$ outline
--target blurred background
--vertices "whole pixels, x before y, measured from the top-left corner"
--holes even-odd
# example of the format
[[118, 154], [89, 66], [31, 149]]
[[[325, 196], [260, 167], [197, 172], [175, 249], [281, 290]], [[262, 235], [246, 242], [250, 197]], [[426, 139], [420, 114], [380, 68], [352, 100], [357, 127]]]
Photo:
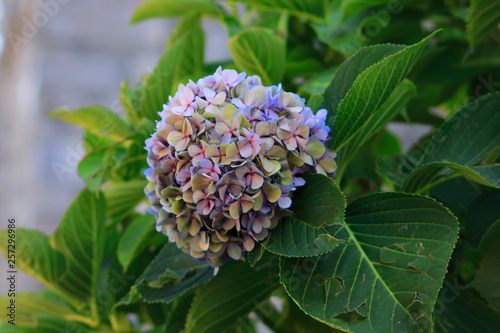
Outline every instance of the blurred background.
[[[121, 80], [127, 80], [133, 85], [145, 74], [151, 71], [160, 57], [171, 30], [176, 25], [176, 20], [152, 20], [134, 25], [129, 24], [131, 13], [142, 0], [0, 0], [0, 166], [0, 229], [6, 228], [8, 219], [15, 218], [18, 227], [39, 229], [49, 234], [56, 228], [67, 207], [84, 185], [76, 170], [78, 162], [84, 155], [80, 143], [82, 131], [77, 127], [46, 116], [47, 112], [61, 106], [68, 106], [71, 110], [90, 105], [103, 105], [119, 113], [118, 91]], [[203, 25], [212, 32], [206, 36], [206, 62], [230, 58], [226, 45], [227, 33], [216, 21], [206, 20]], [[22, 290], [33, 290], [38, 288], [37, 281], [21, 274], [18, 288]], [[0, 262], [2, 273], [6, 262], [2, 255]], [[1, 279], [0, 287], [4, 290], [5, 281]]]

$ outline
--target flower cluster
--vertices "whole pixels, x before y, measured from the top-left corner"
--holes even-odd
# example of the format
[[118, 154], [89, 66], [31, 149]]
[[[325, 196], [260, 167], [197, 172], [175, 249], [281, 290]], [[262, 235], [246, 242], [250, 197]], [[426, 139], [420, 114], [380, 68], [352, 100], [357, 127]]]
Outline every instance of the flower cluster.
[[257, 242], [263, 241], [292, 203], [291, 196], [296, 187], [304, 185], [305, 181], [300, 175], [307, 172], [333, 173], [336, 169], [333, 152], [324, 148], [330, 130], [325, 124], [326, 110], [319, 110], [315, 115], [298, 95], [283, 91], [280, 86], [263, 87], [260, 77], [219, 68], [214, 74], [185, 85], [181, 84], [174, 97], [165, 105], [153, 136], [146, 141], [149, 168], [144, 172], [149, 182], [145, 190], [151, 203], [150, 213], [156, 216], [158, 229], [180, 248], [194, 257], [206, 260], [213, 266], [220, 266], [230, 258], [237, 260], [242, 259], [245, 252], [251, 251]]

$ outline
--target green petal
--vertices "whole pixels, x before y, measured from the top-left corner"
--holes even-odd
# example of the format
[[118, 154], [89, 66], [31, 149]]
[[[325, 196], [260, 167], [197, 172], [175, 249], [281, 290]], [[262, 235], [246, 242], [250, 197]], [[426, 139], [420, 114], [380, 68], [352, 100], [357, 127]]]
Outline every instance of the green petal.
[[267, 182], [265, 182], [262, 187], [262, 190], [266, 196], [269, 201], [273, 203], [277, 201], [281, 196], [281, 191], [279, 187], [275, 185], [273, 185]]
[[306, 146], [306, 150], [307, 154], [317, 159], [323, 156], [325, 152], [325, 148], [323, 144], [315, 139], [312, 139]]

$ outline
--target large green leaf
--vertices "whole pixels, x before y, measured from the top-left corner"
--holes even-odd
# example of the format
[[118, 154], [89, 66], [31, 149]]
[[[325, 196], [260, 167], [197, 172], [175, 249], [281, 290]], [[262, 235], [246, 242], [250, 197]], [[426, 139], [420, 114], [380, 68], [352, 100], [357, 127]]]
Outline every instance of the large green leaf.
[[257, 7], [271, 11], [288, 11], [294, 15], [317, 21], [322, 21], [325, 19], [326, 11], [329, 1], [327, 0], [317, 0], [313, 1], [303, 0], [246, 0], [245, 2], [249, 4], [257, 6]]
[[86, 333], [91, 331], [87, 326], [76, 322], [68, 321], [60, 317], [53, 315], [40, 315], [36, 317], [37, 323], [36, 327], [19, 326], [15, 325], [0, 323], [0, 331], [3, 333]]
[[[397, 184], [402, 185], [406, 180], [405, 190], [410, 191], [433, 186], [433, 182], [439, 182], [447, 178], [440, 174], [444, 167], [450, 168], [471, 180], [486, 185], [498, 186], [498, 178], [499, 170], [498, 165], [484, 165], [472, 166], [500, 145], [500, 113], [496, 111], [500, 108], [500, 91], [480, 97], [458, 111], [438, 128], [429, 139], [424, 139], [425, 145], [419, 143], [415, 152], [411, 152], [406, 156], [401, 156], [391, 159], [386, 159], [380, 162], [378, 166], [380, 172]], [[413, 179], [407, 179], [411, 173]]]
[[496, 147], [500, 145], [500, 111], [500, 92], [485, 95], [480, 97], [458, 111], [443, 124], [433, 135], [425, 151], [424, 156], [420, 164], [435, 162], [451, 162], [467, 166], [475, 163]]
[[[476, 248], [478, 248], [482, 240], [489, 230], [498, 219], [500, 219], [500, 205], [497, 204], [500, 202], [500, 190], [493, 191], [490, 191], [480, 195], [467, 207], [467, 211], [465, 219], [466, 238], [469, 244]], [[500, 232], [498, 236], [500, 239]]]
[[[16, 267], [36, 278], [49, 287], [54, 289], [70, 303], [78, 307], [80, 302], [91, 302], [95, 296], [101, 256], [104, 245], [105, 201], [102, 193], [93, 193], [85, 188], [71, 204], [65, 214], [59, 226], [50, 239], [40, 231], [17, 228], [17, 250]], [[6, 231], [2, 235], [2, 244], [7, 244], [8, 235]], [[2, 246], [2, 250], [7, 254], [7, 246]]]
[[69, 266], [65, 274], [74, 282], [73, 287], [74, 293], [78, 293], [82, 299], [92, 301], [96, 297], [98, 278], [104, 245], [105, 240], [104, 236], [106, 217], [106, 202], [102, 192], [93, 193], [86, 189], [84, 189], [69, 206], [58, 227], [51, 237], [50, 242], [53, 248], [57, 251], [61, 252], [67, 259]]
[[363, 125], [358, 134], [351, 139], [338, 153], [336, 160], [339, 166], [336, 177], [339, 182], [352, 157], [358, 152], [362, 145], [375, 135], [379, 131], [404, 108], [407, 102], [416, 95], [416, 89], [414, 85], [411, 81], [404, 79], [394, 90], [389, 97], [380, 107]]
[[[41, 314], [47, 314], [57, 316], [69, 320], [85, 318], [75, 312], [58, 297], [47, 292], [39, 292], [35, 293], [27, 292], [20, 292], [16, 294], [15, 298], [17, 310], [16, 317], [16, 325], [28, 327], [37, 327], [37, 316]], [[0, 303], [3, 305], [8, 305], [11, 298], [6, 295], [0, 297]], [[11, 318], [5, 315], [0, 317], [0, 322], [7, 323]]]
[[[472, 167], [467, 167], [456, 163], [444, 162], [435, 162], [421, 165], [414, 170], [405, 180], [402, 186], [402, 190], [406, 192], [423, 193], [438, 184], [452, 177], [460, 175], [470, 180], [483, 185], [497, 188], [500, 183], [500, 164], [496, 165]], [[450, 169], [457, 173], [454, 174], [444, 173], [445, 169]]]
[[500, 218], [493, 223], [491, 225], [486, 232], [482, 237], [480, 242], [479, 245], [479, 250], [483, 252], [487, 251], [493, 243], [495, 243], [499, 238], [500, 240]]
[[117, 253], [118, 259], [125, 272], [132, 261], [151, 241], [153, 237], [157, 232], [155, 228], [154, 217], [151, 215], [140, 215], [129, 225], [123, 234], [118, 244]]
[[475, 277], [470, 286], [476, 289], [487, 302], [491, 308], [500, 313], [500, 256], [498, 255], [500, 250], [500, 237], [490, 244], [489, 248], [483, 256]]
[[455, 217], [444, 207], [430, 198], [402, 193], [378, 193], [357, 200], [348, 205], [345, 223], [327, 227], [327, 231], [338, 239], [345, 239], [347, 243], [320, 257], [308, 258], [282, 258], [280, 268], [281, 281], [289, 294], [305, 312], [323, 322], [335, 327], [356, 332], [399, 332], [430, 331], [432, 310], [447, 269], [447, 264], [457, 238], [458, 224]]
[[131, 22], [136, 23], [146, 19], [163, 17], [168, 18], [183, 16], [189, 14], [198, 13], [213, 17], [217, 17], [223, 13], [221, 7], [213, 0], [185, 0], [181, 1], [175, 0], [148, 0], [141, 3], [135, 10], [132, 17]]
[[58, 108], [47, 114], [54, 118], [76, 125], [85, 129], [100, 137], [108, 137], [115, 140], [122, 140], [132, 133], [127, 124], [114, 112], [102, 106], [89, 106], [74, 111], [70, 111], [66, 108]]
[[342, 15], [344, 19], [351, 16], [356, 13], [368, 7], [376, 6], [388, 3], [390, 1], [388, 0], [342, 0], [341, 3]]
[[497, 333], [500, 326], [500, 316], [489, 307], [469, 289], [463, 290], [458, 289], [442, 288], [439, 299], [436, 304], [434, 324], [435, 332], [440, 333], [479, 333]]
[[[16, 239], [15, 246], [16, 256], [15, 265], [12, 269], [18, 268], [33, 277], [37, 279], [48, 287], [52, 288], [62, 294], [68, 294], [72, 297], [85, 297], [79, 291], [73, 289], [71, 281], [68, 282], [66, 273], [68, 269], [68, 264], [66, 259], [63, 254], [53, 249], [49, 242], [49, 237], [41, 231], [21, 228], [16, 228]], [[9, 239], [7, 230], [2, 230], [0, 241], [1, 250], [7, 259], [8, 254], [8, 241]]]
[[213, 269], [208, 264], [202, 263], [194, 259], [187, 253], [181, 251], [172, 243], [167, 243], [138, 279], [130, 291], [117, 305], [130, 304], [138, 301], [153, 302], [163, 302], [168, 303], [190, 290], [209, 281], [213, 276]]
[[271, 234], [267, 242], [262, 245], [269, 251], [281, 255], [291, 257], [306, 257], [324, 254], [332, 250], [341, 243], [326, 232], [307, 224], [292, 216], [280, 222], [278, 226], [272, 229]]
[[123, 219], [125, 217], [130, 214], [139, 203], [146, 198], [144, 191], [144, 189], [147, 184], [147, 180], [134, 180], [126, 182], [110, 182], [104, 189], [104, 194], [108, 203], [108, 209], [107, 213], [114, 223], [120, 223]]
[[429, 40], [435, 34], [431, 34], [418, 43], [407, 47], [402, 50], [383, 59], [365, 70], [355, 79], [353, 84], [345, 96], [338, 105], [336, 118], [333, 126], [331, 135], [334, 139], [332, 148], [338, 149], [347, 143], [350, 139], [358, 134], [362, 126], [383, 103], [388, 99], [390, 95], [398, 85], [406, 76], [416, 62], [421, 52]]
[[122, 81], [119, 93], [119, 97], [120, 103], [125, 113], [132, 124], [136, 127], [140, 124], [141, 121], [138, 110], [139, 108], [140, 95], [142, 92], [142, 86], [138, 85], [135, 89], [132, 89], [127, 81]]
[[177, 299], [172, 303], [172, 309], [166, 322], [166, 328], [165, 333], [182, 333], [184, 329], [188, 313], [193, 301], [194, 293], [190, 292]]
[[240, 262], [233, 262], [222, 267], [218, 275], [209, 283], [199, 288], [196, 293], [193, 303], [187, 318], [185, 331], [192, 333], [201, 333], [222, 332], [235, 323], [242, 317], [246, 315], [268, 297], [279, 285], [275, 267], [270, 267], [266, 266], [258, 268], [251, 268], [248, 264]]
[[481, 43], [488, 35], [490, 33], [496, 30], [498, 35], [498, 25], [500, 22], [500, 2], [497, 0], [471, 0], [471, 5], [469, 11], [469, 15], [467, 19], [467, 34], [469, 41], [474, 48]]
[[342, 63], [324, 93], [325, 98], [321, 107], [328, 110], [327, 126], [328, 124], [332, 128], [334, 121], [338, 106], [341, 101], [346, 95], [351, 88], [356, 78], [369, 67], [379, 62], [386, 57], [395, 53], [403, 49], [402, 45], [383, 44], [379, 45], [367, 46], [360, 49], [352, 56]]
[[[204, 33], [201, 27], [199, 16], [187, 16], [181, 20], [173, 33], [174, 41], [169, 42], [166, 52], [164, 53], [151, 74], [147, 79], [143, 92], [141, 96], [140, 108], [143, 115], [152, 120], [159, 120], [158, 112], [162, 110], [164, 104], [168, 102], [168, 97], [182, 80], [187, 80], [188, 77], [196, 77], [200, 75], [203, 69], [204, 43]], [[193, 6], [187, 6], [183, 3], [184, 8], [192, 10]]]
[[292, 204], [291, 209], [296, 217], [302, 221], [315, 227], [319, 227], [343, 222], [344, 212], [346, 203], [344, 196], [332, 178], [319, 174], [304, 174], [300, 176], [306, 180], [306, 185], [297, 189], [292, 198]]
[[255, 27], [251, 27], [232, 37], [228, 42], [228, 46], [234, 61], [239, 70], [246, 71], [248, 75], [259, 75], [262, 79], [264, 85], [280, 84], [285, 67], [286, 58], [285, 57], [285, 42], [279, 37], [274, 35], [273, 31], [267, 28]]

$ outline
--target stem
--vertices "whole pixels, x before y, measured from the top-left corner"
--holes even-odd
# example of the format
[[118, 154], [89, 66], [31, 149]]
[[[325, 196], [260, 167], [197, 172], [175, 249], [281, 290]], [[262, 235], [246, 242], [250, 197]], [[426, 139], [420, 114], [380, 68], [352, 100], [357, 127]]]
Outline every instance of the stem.
[[444, 177], [441, 178], [423, 187], [416, 191], [414, 192], [417, 194], [423, 194], [432, 188], [446, 181], [459, 177], [461, 175], [458, 173], [454, 173], [454, 174]]

